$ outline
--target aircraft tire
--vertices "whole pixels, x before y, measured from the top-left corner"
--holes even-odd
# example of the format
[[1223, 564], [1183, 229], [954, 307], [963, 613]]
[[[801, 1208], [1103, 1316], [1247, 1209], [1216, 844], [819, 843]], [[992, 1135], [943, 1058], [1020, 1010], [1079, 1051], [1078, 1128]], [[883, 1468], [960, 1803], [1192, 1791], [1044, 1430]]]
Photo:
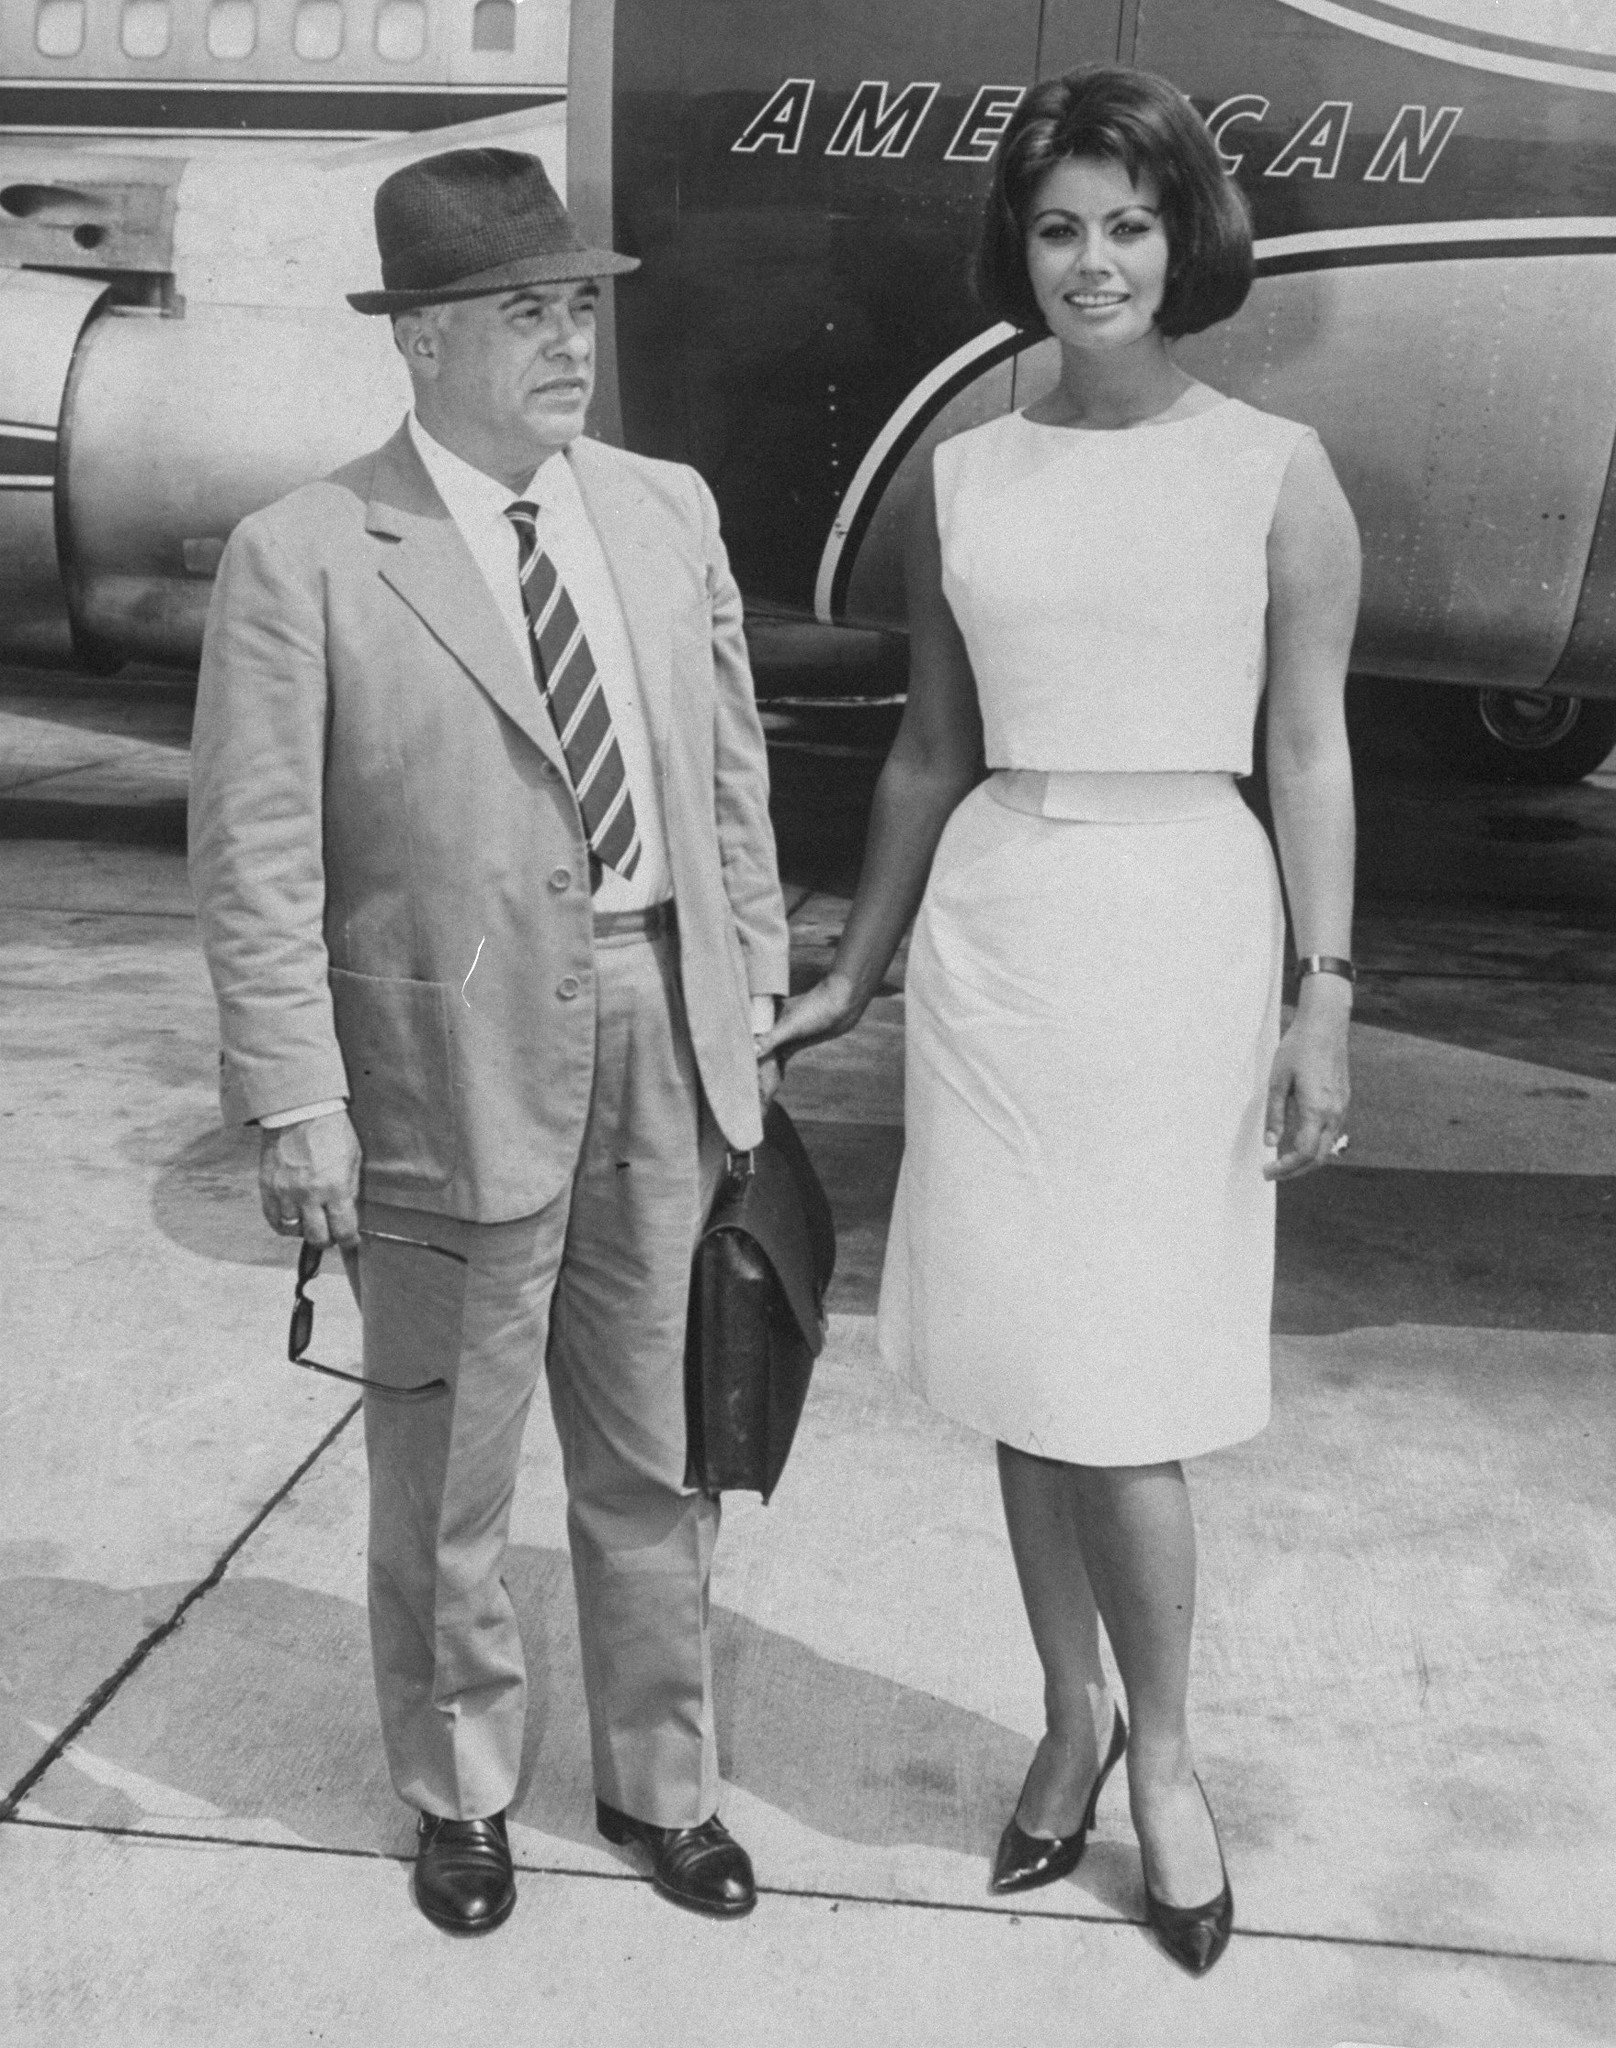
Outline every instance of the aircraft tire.
[[1569, 786], [1596, 770], [1616, 746], [1616, 701], [1497, 689], [1474, 690], [1440, 685], [1411, 685], [1407, 702], [1409, 723], [1437, 765], [1456, 781]]

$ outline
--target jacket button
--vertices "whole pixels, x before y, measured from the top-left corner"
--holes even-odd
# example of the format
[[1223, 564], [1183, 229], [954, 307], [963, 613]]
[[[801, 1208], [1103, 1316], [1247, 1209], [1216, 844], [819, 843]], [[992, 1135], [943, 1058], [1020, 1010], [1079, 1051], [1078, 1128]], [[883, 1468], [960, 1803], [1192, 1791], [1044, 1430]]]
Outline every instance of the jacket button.
[[571, 871], [565, 867], [558, 867], [551, 872], [548, 881], [550, 889], [555, 892], [562, 893], [570, 887], [572, 880]]
[[559, 999], [563, 1001], [570, 1001], [576, 998], [580, 991], [580, 983], [577, 977], [569, 974], [563, 977], [558, 984], [556, 992]]

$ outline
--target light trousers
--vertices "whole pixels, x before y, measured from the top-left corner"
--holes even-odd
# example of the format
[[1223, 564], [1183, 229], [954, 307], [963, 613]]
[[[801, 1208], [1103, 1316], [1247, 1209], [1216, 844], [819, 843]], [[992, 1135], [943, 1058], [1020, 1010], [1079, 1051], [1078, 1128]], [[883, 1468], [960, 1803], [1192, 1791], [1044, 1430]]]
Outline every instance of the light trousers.
[[484, 1817], [510, 1805], [516, 1789], [527, 1693], [518, 1618], [501, 1575], [524, 1427], [542, 1364], [562, 1455], [596, 1793], [611, 1805], [661, 1827], [698, 1825], [716, 1809], [718, 1784], [708, 1624], [708, 1579], [719, 1522], [718, 1501], [685, 1488], [686, 1434], [682, 1367], [691, 1258], [701, 1218], [722, 1166], [723, 1142], [703, 1104], [678, 985], [676, 938], [631, 934], [596, 940], [597, 1045], [590, 1110], [570, 1185], [540, 1213], [484, 1226], [415, 1210], [367, 1203], [364, 1228], [440, 1248], [437, 1252], [367, 1237], [359, 1255], [366, 1374], [402, 1387], [443, 1376], [447, 1392], [411, 1402], [367, 1392], [363, 1411], [370, 1476], [369, 1611], [378, 1702], [391, 1777], [402, 1798], [422, 1811], [458, 1818]]

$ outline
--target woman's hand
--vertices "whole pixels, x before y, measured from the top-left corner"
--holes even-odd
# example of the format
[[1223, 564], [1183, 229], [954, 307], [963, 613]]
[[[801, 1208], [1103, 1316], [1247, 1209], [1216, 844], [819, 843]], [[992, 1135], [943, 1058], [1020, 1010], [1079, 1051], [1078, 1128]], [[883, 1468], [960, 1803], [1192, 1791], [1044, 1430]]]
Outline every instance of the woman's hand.
[[866, 1004], [855, 997], [851, 984], [834, 970], [811, 989], [796, 998], [788, 999], [772, 1030], [756, 1041], [760, 1061], [780, 1056], [782, 1065], [784, 1053], [845, 1034], [858, 1023]]
[[1293, 1021], [1281, 1039], [1273, 1064], [1267, 1100], [1266, 1140], [1276, 1148], [1276, 1157], [1263, 1167], [1264, 1177], [1273, 1181], [1294, 1178], [1330, 1161], [1342, 1133], [1350, 1096], [1348, 1073], [1348, 1030], [1351, 1012], [1350, 985], [1329, 976], [1309, 976], [1304, 980]]

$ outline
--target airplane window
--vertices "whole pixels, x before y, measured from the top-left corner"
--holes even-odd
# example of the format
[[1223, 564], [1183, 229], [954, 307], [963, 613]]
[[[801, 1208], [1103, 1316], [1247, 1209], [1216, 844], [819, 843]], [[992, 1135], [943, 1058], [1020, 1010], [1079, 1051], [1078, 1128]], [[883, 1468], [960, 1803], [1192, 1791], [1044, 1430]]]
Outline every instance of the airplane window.
[[473, 15], [472, 32], [472, 46], [474, 50], [507, 52], [515, 50], [516, 0], [477, 0]]
[[137, 59], [159, 59], [168, 50], [171, 28], [169, 0], [125, 0], [121, 26], [121, 46], [124, 54]]
[[46, 57], [65, 58], [76, 56], [82, 49], [85, 33], [85, 0], [40, 0], [36, 21], [36, 48]]
[[343, 18], [340, 0], [301, 0], [294, 24], [294, 49], [298, 57], [308, 61], [328, 61], [340, 54], [343, 40]]
[[377, 53], [384, 60], [394, 62], [411, 62], [422, 56], [426, 45], [426, 13], [424, 0], [383, 0], [375, 23], [375, 45]]
[[256, 0], [213, 0], [207, 21], [206, 42], [209, 54], [220, 61], [238, 61], [251, 56], [256, 40]]

